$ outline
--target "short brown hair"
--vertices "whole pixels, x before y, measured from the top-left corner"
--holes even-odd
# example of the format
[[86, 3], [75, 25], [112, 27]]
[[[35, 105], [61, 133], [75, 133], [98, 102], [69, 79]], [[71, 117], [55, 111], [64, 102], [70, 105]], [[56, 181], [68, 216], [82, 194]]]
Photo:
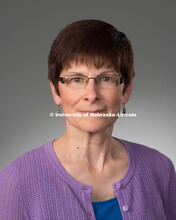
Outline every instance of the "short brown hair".
[[131, 80], [135, 75], [134, 71], [133, 62], [133, 53], [131, 44], [125, 34], [121, 32], [111, 25], [103, 21], [99, 20], [94, 20], [83, 20], [77, 21], [65, 27], [58, 35], [52, 44], [48, 60], [48, 78], [54, 85], [58, 94], [59, 94], [58, 87], [58, 78], [60, 74], [63, 69], [69, 67], [72, 61], [83, 64], [90, 65], [94, 65], [97, 69], [105, 65], [114, 67], [117, 72], [121, 74], [124, 79], [124, 85], [125, 83], [124, 91], [128, 86]]

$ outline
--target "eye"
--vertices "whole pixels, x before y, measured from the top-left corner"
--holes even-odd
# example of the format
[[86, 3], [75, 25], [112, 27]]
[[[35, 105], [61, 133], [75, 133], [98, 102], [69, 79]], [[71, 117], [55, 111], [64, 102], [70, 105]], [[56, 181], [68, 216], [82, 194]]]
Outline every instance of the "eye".
[[104, 82], [108, 82], [112, 80], [112, 77], [108, 76], [102, 76], [100, 79], [100, 81]]
[[75, 77], [70, 80], [73, 82], [78, 83], [83, 81], [83, 79], [79, 77]]
[[75, 75], [68, 75], [66, 76], [65, 77], [65, 83], [71, 85], [81, 84], [84, 83], [85, 80], [83, 76]]

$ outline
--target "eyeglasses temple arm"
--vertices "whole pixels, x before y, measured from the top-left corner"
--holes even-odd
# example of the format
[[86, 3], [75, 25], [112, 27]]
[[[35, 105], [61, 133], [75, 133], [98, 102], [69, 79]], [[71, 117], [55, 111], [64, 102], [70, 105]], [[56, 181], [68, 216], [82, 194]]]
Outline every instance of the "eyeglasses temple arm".
[[58, 80], [59, 81], [64, 84], [65, 82], [64, 83], [63, 77], [59, 77]]
[[124, 80], [121, 76], [120, 78], [120, 83], [121, 85], [124, 81]]

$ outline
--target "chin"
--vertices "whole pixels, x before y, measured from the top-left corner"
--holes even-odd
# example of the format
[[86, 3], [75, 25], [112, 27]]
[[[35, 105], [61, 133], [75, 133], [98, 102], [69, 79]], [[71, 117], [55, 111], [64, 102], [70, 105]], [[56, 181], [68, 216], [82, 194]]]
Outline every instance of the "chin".
[[113, 126], [113, 125], [115, 121], [116, 120], [107, 120], [93, 119], [95, 120], [91, 119], [89, 119], [85, 121], [80, 124], [79, 123], [79, 127], [80, 129], [85, 131], [86, 132], [93, 133], [100, 132], [107, 129], [108, 128], [112, 126]]

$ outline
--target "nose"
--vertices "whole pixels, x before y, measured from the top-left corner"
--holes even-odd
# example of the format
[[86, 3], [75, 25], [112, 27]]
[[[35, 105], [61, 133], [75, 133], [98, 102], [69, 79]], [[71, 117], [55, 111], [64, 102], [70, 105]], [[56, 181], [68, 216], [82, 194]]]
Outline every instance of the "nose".
[[98, 89], [98, 88], [95, 82], [95, 79], [89, 79], [88, 84], [86, 87], [85, 94], [86, 92], [85, 97], [85, 101], [91, 101], [89, 102], [94, 103], [96, 101], [100, 100]]

